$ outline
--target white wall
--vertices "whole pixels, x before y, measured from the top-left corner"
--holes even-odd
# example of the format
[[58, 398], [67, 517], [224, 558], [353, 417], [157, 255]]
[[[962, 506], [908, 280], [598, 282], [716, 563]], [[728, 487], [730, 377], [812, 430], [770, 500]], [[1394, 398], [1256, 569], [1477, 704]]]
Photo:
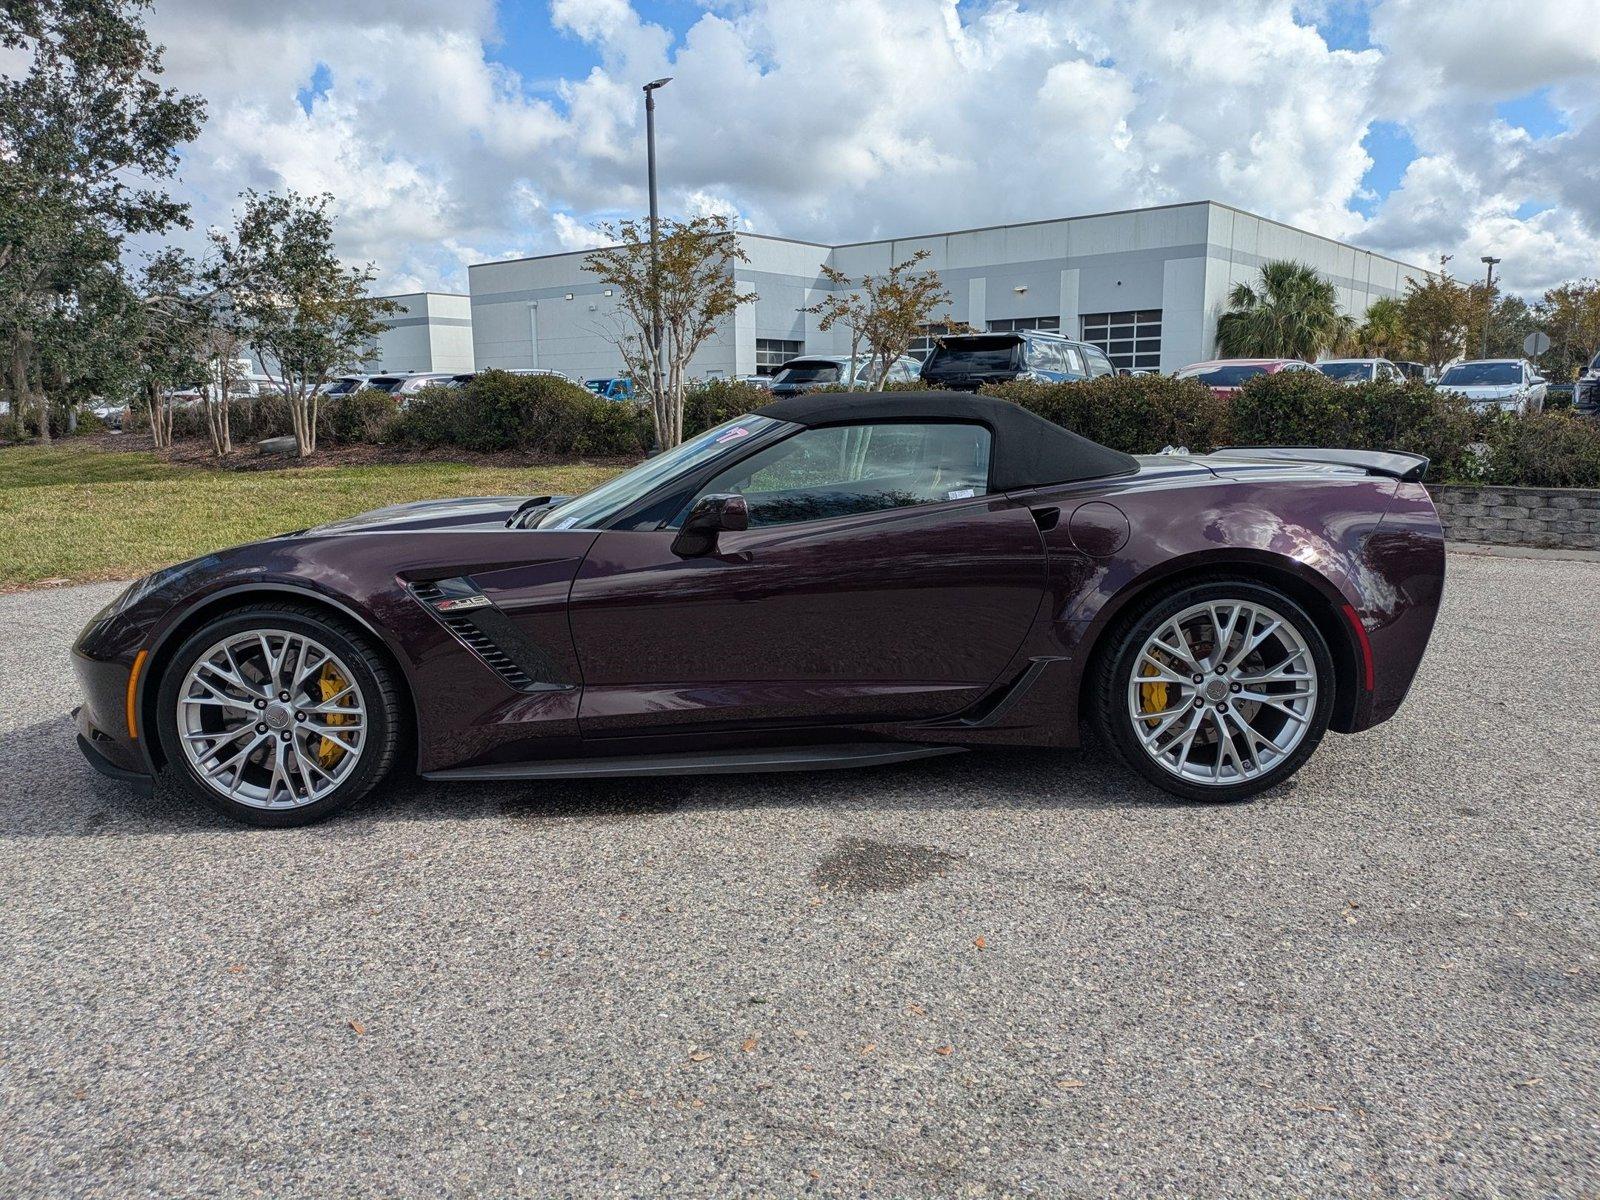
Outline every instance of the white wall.
[[473, 346], [470, 298], [462, 295], [437, 293], [418, 293], [387, 297], [400, 308], [386, 319], [388, 326], [377, 338], [375, 353], [363, 364], [371, 373], [394, 373], [410, 371], [441, 371], [464, 372], [473, 370]]
[[[1232, 284], [1254, 276], [1262, 262], [1283, 256], [1309, 262], [1333, 278], [1343, 305], [1358, 319], [1377, 296], [1399, 294], [1407, 277], [1424, 273], [1390, 259], [1217, 204], [1197, 203], [831, 247], [741, 233], [739, 242], [749, 260], [735, 269], [742, 290], [757, 293], [757, 302], [740, 308], [691, 363], [691, 372], [702, 377], [753, 373], [757, 339], [797, 340], [810, 353], [842, 352], [849, 347], [845, 331], [821, 332], [807, 309], [828, 292], [820, 271], [825, 262], [851, 277], [880, 272], [924, 249], [951, 294], [949, 316], [980, 325], [986, 320], [1060, 315], [1067, 336], [1079, 336], [1081, 314], [1162, 309], [1162, 369], [1167, 372], [1213, 355], [1216, 316]], [[473, 265], [469, 270], [473, 342], [478, 368], [539, 366], [589, 378], [619, 373], [623, 364], [610, 342], [619, 329], [615, 301], [583, 266], [584, 252]]]

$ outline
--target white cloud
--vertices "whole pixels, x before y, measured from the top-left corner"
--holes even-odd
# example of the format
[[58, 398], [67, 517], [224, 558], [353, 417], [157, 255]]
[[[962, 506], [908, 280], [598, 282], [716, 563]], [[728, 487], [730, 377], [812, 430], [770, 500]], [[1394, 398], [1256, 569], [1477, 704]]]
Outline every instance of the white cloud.
[[[202, 222], [220, 218], [242, 186], [328, 190], [338, 198], [344, 252], [380, 264], [386, 284], [463, 286], [465, 261], [591, 245], [593, 220], [645, 209], [640, 82], [672, 74], [658, 109], [664, 211], [727, 212], [757, 231], [840, 241], [1206, 197], [1424, 261], [1443, 251], [1473, 262], [1485, 247], [1505, 256], [1507, 279], [1520, 288], [1600, 267], [1600, 0], [1377, 0], [1370, 11], [1374, 50], [1334, 50], [1310, 23], [1322, 10], [1284, 0], [1201, 5], [1188, 0], [1082, 0], [1024, 5], [1005, 0], [715, 0], [676, 38], [622, 0], [553, 0], [550, 23], [597, 64], [559, 83], [552, 102], [485, 57], [498, 32], [489, 0], [168, 0], [154, 9], [154, 33], [169, 46], [169, 81], [208, 97], [212, 120], [185, 160], [185, 187]], [[1360, 210], [1367, 127], [1377, 119], [1402, 122], [1423, 155], [1370, 220]], [[1497, 120], [1494, 104], [1546, 85], [1568, 128], [1542, 141]], [[306, 112], [297, 97], [321, 65], [330, 85]]]

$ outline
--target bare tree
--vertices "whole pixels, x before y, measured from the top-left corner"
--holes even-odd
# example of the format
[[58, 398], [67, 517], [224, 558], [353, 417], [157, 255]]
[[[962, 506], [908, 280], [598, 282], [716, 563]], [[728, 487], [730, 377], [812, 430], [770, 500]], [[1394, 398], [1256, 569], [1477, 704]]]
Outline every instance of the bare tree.
[[613, 339], [630, 374], [649, 394], [657, 444], [667, 450], [682, 441], [684, 396], [689, 362], [722, 321], [740, 306], [758, 299], [754, 293], [740, 293], [734, 273], [734, 264], [748, 261], [729, 220], [721, 216], [703, 216], [686, 221], [662, 221], [656, 257], [651, 254], [647, 222], [630, 220], [599, 226], [600, 232], [617, 244], [589, 253], [584, 268], [617, 290], [623, 325]]
[[885, 274], [863, 276], [857, 281], [830, 267], [823, 267], [823, 275], [835, 289], [828, 297], [803, 311], [819, 315], [818, 330], [841, 326], [851, 331], [852, 387], [855, 359], [864, 343], [867, 348], [869, 375], [875, 379], [875, 391], [884, 389], [890, 369], [917, 338], [923, 336], [935, 312], [951, 303], [951, 297], [936, 271], [919, 269], [929, 255], [925, 250], [891, 266]]
[[856, 290], [850, 277], [830, 266], [824, 265], [821, 269], [824, 277], [833, 288], [824, 299], [800, 311], [818, 316], [817, 329], [825, 333], [836, 327], [842, 327], [850, 335], [850, 359], [847, 383], [849, 390], [855, 390], [858, 382], [858, 363], [861, 359], [871, 314], [864, 296]]

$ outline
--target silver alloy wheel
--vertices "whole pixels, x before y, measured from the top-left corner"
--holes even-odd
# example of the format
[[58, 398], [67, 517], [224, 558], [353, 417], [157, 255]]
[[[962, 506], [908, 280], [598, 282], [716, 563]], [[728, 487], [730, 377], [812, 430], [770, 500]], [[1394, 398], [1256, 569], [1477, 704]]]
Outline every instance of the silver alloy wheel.
[[197, 659], [184, 678], [177, 701], [176, 726], [184, 751], [198, 778], [223, 797], [254, 807], [277, 810], [306, 806], [332, 793], [354, 770], [366, 743], [367, 709], [359, 684], [347, 665], [324, 645], [298, 631], [265, 628], [229, 636], [213, 645]]
[[1128, 684], [1127, 705], [1135, 736], [1148, 755], [1169, 773], [1189, 783], [1221, 787], [1250, 781], [1272, 770], [1294, 752], [1311, 727], [1319, 683], [1316, 663], [1303, 636], [1288, 619], [1268, 606], [1250, 601], [1223, 599], [1197, 603], [1169, 617], [1143, 644]]

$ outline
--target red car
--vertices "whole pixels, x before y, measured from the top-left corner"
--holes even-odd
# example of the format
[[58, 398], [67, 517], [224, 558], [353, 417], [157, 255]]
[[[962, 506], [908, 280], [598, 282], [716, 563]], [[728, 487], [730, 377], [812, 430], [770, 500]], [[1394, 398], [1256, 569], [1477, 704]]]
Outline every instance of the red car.
[[1242, 358], [1210, 360], [1185, 367], [1176, 373], [1177, 379], [1193, 378], [1206, 385], [1217, 395], [1230, 395], [1236, 392], [1248, 378], [1264, 374], [1274, 374], [1285, 371], [1310, 371], [1316, 369], [1302, 360], [1269, 358], [1249, 359]]

